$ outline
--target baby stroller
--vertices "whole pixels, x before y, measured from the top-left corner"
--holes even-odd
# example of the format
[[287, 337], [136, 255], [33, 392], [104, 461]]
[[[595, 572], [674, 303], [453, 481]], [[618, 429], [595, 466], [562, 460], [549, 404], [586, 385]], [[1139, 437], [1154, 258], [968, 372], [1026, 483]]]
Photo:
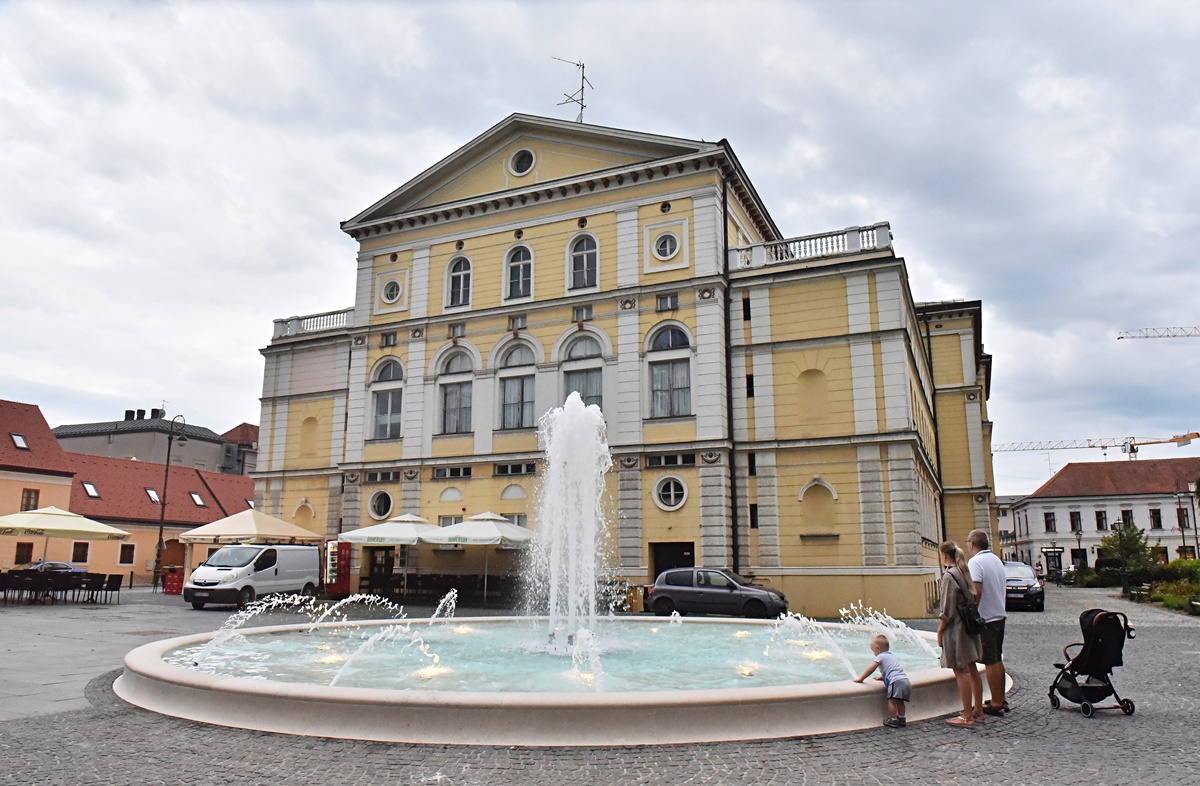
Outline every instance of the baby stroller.
[[[1064, 663], [1053, 664], [1060, 670], [1049, 690], [1049, 700], [1053, 709], [1060, 706], [1059, 694], [1068, 701], [1078, 704], [1084, 717], [1092, 717], [1095, 711], [1101, 709], [1121, 709], [1127, 716], [1135, 712], [1134, 701], [1119, 698], [1109, 678], [1113, 668], [1123, 664], [1122, 653], [1125, 638], [1135, 639], [1134, 629], [1128, 625], [1126, 614], [1093, 609], [1081, 613], [1080, 622], [1084, 642], [1068, 644], [1063, 650]], [[1097, 704], [1111, 696], [1115, 698], [1116, 704], [1101, 706]], [[1072, 659], [1068, 651], [1073, 647], [1082, 647]]]

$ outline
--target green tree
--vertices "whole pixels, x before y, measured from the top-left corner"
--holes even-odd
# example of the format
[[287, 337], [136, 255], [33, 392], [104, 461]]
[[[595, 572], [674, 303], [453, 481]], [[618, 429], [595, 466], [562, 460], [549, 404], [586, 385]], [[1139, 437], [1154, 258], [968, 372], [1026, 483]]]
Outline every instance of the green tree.
[[1121, 522], [1117, 522], [1109, 534], [1102, 539], [1100, 548], [1103, 554], [1119, 560], [1121, 565], [1123, 591], [1127, 596], [1129, 592], [1128, 570], [1132, 569], [1145, 568], [1151, 564], [1151, 555], [1150, 546], [1144, 530], [1131, 523], [1120, 526]]

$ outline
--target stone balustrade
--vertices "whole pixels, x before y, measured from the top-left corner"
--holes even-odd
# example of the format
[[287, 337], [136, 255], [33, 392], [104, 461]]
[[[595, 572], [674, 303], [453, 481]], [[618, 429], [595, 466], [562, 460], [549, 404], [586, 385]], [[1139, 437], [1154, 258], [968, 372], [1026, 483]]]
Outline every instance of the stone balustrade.
[[767, 243], [729, 249], [728, 267], [730, 271], [784, 263], [793, 263], [891, 248], [890, 223], [881, 222], [868, 227], [850, 227], [839, 231], [805, 236]]
[[274, 320], [274, 326], [273, 339], [287, 338], [302, 335], [346, 328], [355, 309], [351, 308], [305, 316], [296, 316]]

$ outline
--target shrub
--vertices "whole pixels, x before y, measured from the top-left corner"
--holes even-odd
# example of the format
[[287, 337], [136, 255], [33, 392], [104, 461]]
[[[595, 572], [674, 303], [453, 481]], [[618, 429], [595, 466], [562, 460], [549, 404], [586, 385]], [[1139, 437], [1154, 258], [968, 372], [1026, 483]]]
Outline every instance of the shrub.
[[1161, 601], [1164, 608], [1183, 611], [1190, 611], [1190, 595], [1185, 595], [1167, 594], [1162, 596]]
[[1119, 569], [1121, 567], [1121, 563], [1120, 559], [1111, 557], [1098, 557], [1095, 561], [1095, 569], [1100, 570], [1106, 568], [1115, 568]]

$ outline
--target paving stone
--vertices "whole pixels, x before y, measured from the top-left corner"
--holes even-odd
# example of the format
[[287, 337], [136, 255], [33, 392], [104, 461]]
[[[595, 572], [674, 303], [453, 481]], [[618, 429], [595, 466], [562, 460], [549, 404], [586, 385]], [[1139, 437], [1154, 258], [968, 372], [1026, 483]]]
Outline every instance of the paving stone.
[[[70, 682], [54, 676], [87, 674], [79, 660], [106, 627], [91, 679], [75, 688], [87, 709], [54, 713], [50, 694], [26, 716], [6, 719], [0, 706], [0, 784], [195, 784], [199, 783], [344, 784], [554, 784], [826, 784], [967, 783], [1083, 785], [1108, 784], [1200, 784], [1200, 756], [1192, 723], [1200, 700], [1200, 684], [1195, 677], [1200, 648], [1200, 619], [1111, 597], [1111, 591], [1050, 588], [1046, 613], [1011, 613], [1006, 640], [1006, 661], [1017, 687], [1010, 696], [1013, 712], [970, 731], [948, 727], [941, 720], [812, 738], [670, 746], [560, 749], [427, 746], [317, 739], [222, 728], [157, 715], [128, 706], [110, 691], [120, 665], [118, 653], [151, 639], [216, 628], [225, 616], [180, 608], [158, 595], [122, 603], [121, 612], [77, 614], [66, 608], [0, 610], [0, 688], [40, 664], [55, 699]], [[1112, 678], [1120, 694], [1138, 703], [1134, 717], [1104, 711], [1087, 720], [1071, 704], [1052, 710], [1046, 696], [1064, 645], [1079, 639], [1078, 613], [1094, 607], [1126, 612], [1139, 635], [1125, 649], [1126, 664]], [[53, 629], [53, 636], [31, 636], [38, 627]], [[934, 622], [914, 621], [913, 626], [933, 630]], [[37, 691], [20, 699], [36, 704]]]

